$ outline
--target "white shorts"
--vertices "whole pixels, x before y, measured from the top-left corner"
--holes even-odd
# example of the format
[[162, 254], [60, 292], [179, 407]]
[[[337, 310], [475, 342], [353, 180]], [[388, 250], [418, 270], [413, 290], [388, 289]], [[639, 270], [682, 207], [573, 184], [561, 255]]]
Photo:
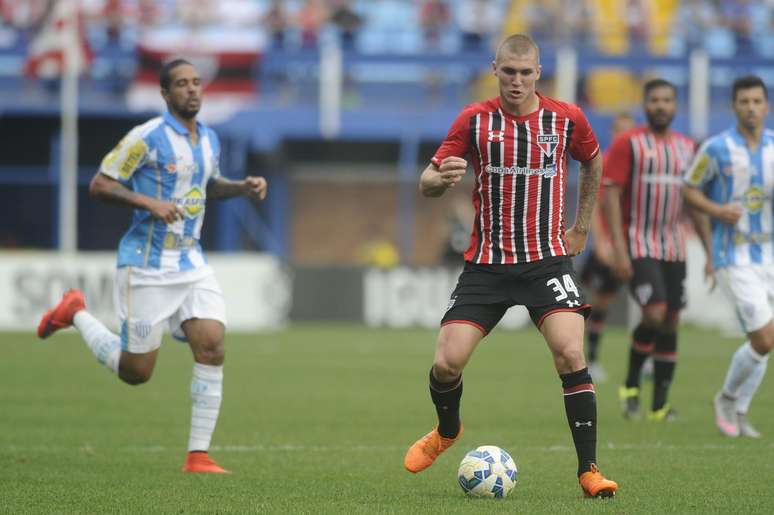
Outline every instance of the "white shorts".
[[716, 272], [719, 283], [725, 291], [734, 305], [743, 330], [747, 333], [755, 331], [766, 325], [772, 318], [773, 314], [771, 304], [774, 299], [774, 265], [748, 265], [744, 266], [731, 266], [722, 268]]
[[153, 351], [160, 347], [165, 326], [169, 327], [171, 333], [178, 340], [187, 341], [181, 327], [184, 321], [195, 318], [217, 320], [226, 325], [225, 306], [221, 289], [213, 273], [195, 274], [190, 281], [181, 282], [179, 278], [170, 284], [150, 284], [143, 280], [142, 271], [128, 267], [120, 267], [116, 273], [115, 302], [120, 323], [120, 335], [122, 350], [132, 353], [145, 353]]

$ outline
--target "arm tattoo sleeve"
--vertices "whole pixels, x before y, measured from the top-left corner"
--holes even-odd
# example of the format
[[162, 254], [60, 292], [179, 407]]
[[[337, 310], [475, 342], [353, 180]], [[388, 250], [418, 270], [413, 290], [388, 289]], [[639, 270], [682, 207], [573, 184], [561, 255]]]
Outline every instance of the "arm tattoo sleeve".
[[578, 204], [574, 226], [580, 232], [588, 232], [602, 174], [602, 160], [598, 154], [595, 158], [587, 162], [581, 163], [580, 171]]

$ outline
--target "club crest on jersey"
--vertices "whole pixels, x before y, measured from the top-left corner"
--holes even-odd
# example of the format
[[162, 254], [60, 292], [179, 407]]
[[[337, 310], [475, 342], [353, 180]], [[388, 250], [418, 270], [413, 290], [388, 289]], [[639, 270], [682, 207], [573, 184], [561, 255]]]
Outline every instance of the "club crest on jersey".
[[487, 138], [489, 142], [498, 143], [503, 142], [505, 138], [505, 132], [501, 130], [493, 130], [488, 132], [488, 138]]
[[558, 146], [559, 142], [559, 135], [555, 134], [538, 134], [537, 137], [537, 143], [542, 152], [548, 157], [552, 156]]

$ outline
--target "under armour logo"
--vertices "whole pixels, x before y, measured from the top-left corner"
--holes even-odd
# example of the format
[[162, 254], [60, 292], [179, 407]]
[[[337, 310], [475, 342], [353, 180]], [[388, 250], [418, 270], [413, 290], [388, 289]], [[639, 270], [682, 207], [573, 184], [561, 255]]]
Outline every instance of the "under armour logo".
[[580, 301], [574, 300], [566, 300], [568, 307], [576, 307], [580, 306]]
[[578, 428], [583, 425], [584, 426], [592, 427], [592, 421], [583, 422], [575, 421], [574, 423], [576, 428]]

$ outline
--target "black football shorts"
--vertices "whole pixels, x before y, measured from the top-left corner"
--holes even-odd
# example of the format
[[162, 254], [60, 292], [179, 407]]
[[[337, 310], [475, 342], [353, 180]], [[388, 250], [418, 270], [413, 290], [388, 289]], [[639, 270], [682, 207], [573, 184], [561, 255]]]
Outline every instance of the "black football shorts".
[[582, 284], [591, 290], [603, 293], [616, 293], [619, 289], [622, 283], [616, 278], [611, 268], [604, 264], [591, 253], [582, 266], [580, 276]]
[[571, 259], [567, 256], [556, 256], [533, 262], [517, 264], [477, 264], [466, 262], [455, 289], [452, 294], [446, 312], [441, 321], [441, 325], [452, 323], [467, 323], [478, 327], [485, 335], [492, 330], [509, 308], [515, 305], [522, 305], [526, 307], [534, 324], [539, 328], [545, 316], [558, 311], [574, 311], [588, 317], [590, 310], [576, 276]]
[[640, 258], [632, 260], [633, 275], [629, 285], [631, 294], [640, 307], [665, 302], [669, 311], [678, 311], [685, 306], [685, 296], [684, 283], [686, 276], [686, 261], [667, 261], [651, 258]]

